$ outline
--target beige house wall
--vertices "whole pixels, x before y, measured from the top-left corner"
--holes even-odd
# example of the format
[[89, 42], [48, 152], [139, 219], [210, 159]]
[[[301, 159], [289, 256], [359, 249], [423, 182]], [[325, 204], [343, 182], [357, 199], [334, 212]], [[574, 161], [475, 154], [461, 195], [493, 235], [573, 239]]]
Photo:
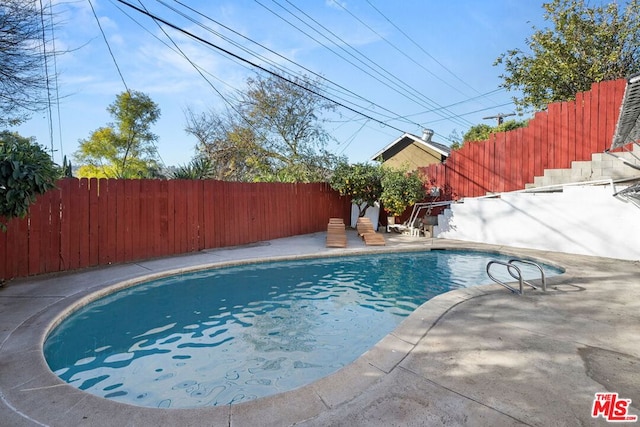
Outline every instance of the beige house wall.
[[424, 167], [436, 163], [440, 163], [441, 159], [441, 154], [432, 150], [426, 148], [415, 143], [413, 143], [382, 163], [384, 165], [398, 169], [411, 170], [415, 170], [419, 167]]

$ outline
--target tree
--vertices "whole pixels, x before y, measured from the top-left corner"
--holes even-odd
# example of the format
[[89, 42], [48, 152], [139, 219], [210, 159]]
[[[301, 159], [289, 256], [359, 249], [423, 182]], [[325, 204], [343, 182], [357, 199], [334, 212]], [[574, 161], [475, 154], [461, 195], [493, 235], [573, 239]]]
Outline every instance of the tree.
[[492, 133], [504, 132], [527, 126], [529, 120], [522, 121], [508, 120], [495, 127], [485, 124], [481, 124], [473, 126], [463, 135], [463, 142], [474, 141], [479, 141], [488, 140]]
[[577, 92], [590, 90], [591, 83], [627, 77], [631, 74], [640, 71], [640, 0], [629, 0], [622, 13], [617, 2], [611, 2], [598, 6], [592, 6], [586, 0], [554, 0], [542, 5], [546, 11], [544, 17], [553, 27], [540, 30], [533, 27], [534, 33], [527, 41], [530, 53], [526, 53], [519, 49], [511, 50], [497, 58], [494, 65], [503, 65], [505, 70], [502, 86], [508, 90], [522, 90], [523, 97], [513, 99], [520, 110], [531, 108], [537, 110], [545, 109], [548, 103], [574, 99]]
[[229, 181], [256, 181], [264, 172], [265, 167], [264, 162], [266, 154], [258, 142], [254, 130], [245, 124], [238, 122], [239, 116], [233, 113], [219, 114], [214, 111], [198, 114], [188, 108], [186, 112], [187, 124], [186, 131], [196, 137], [197, 141], [196, 149], [198, 153], [194, 161], [208, 160], [211, 178]]
[[489, 139], [490, 134], [492, 133], [494, 128], [492, 126], [485, 124], [479, 124], [471, 127], [463, 136], [463, 146], [464, 142], [473, 141], [480, 141]]
[[351, 197], [353, 203], [357, 204], [359, 211], [359, 217], [363, 217], [369, 207], [374, 206], [376, 202], [380, 199], [383, 190], [381, 181], [382, 177], [382, 167], [379, 165], [374, 165], [367, 163], [358, 163], [351, 165], [345, 162], [341, 162], [335, 169], [329, 181], [331, 187], [342, 195]]
[[179, 166], [173, 171], [171, 175], [173, 179], [187, 179], [191, 180], [206, 179], [211, 179], [215, 178], [215, 173], [212, 162], [209, 158], [201, 157], [196, 157], [190, 161], [190, 164]]
[[408, 173], [402, 170], [390, 169], [385, 169], [381, 181], [383, 190], [380, 199], [385, 210], [392, 216], [401, 216], [407, 208], [424, 199], [426, 195], [424, 184], [420, 176], [417, 172], [412, 172]]
[[[37, 195], [42, 194], [55, 187], [55, 181], [61, 176], [61, 172], [44, 149], [33, 140], [7, 131], [1, 131], [0, 136], [0, 216], [7, 218], [24, 217], [28, 212], [29, 206], [34, 202]], [[0, 222], [0, 228], [6, 231], [6, 225]]]
[[151, 132], [150, 127], [160, 116], [160, 109], [149, 96], [141, 92], [133, 91], [126, 91], [116, 96], [116, 101], [106, 109], [116, 121], [93, 132], [89, 138], [80, 141], [80, 148], [75, 154], [76, 160], [83, 165], [77, 170], [77, 175], [81, 177], [133, 178], [142, 178], [153, 177], [158, 169], [156, 144], [157, 136]]
[[227, 179], [261, 181], [299, 181], [303, 182], [326, 181], [341, 158], [329, 152], [326, 148], [330, 137], [323, 126], [322, 113], [333, 109], [333, 105], [322, 97], [320, 83], [305, 77], [291, 77], [286, 80], [272, 75], [265, 77], [259, 75], [248, 79], [246, 88], [224, 114], [217, 114], [212, 111], [207, 114], [197, 115], [189, 111], [187, 117], [188, 122], [187, 131], [197, 137], [199, 154], [210, 157], [221, 177]]
[[4, 0], [0, 5], [0, 65], [0, 121], [0, 126], [10, 126], [19, 124], [28, 118], [28, 111], [37, 111], [46, 106], [46, 97], [41, 96], [47, 86], [47, 81], [43, 71], [46, 64], [46, 57], [55, 53], [47, 53], [43, 43], [43, 35], [46, 31], [47, 13], [37, 6], [37, 2], [26, 0]]

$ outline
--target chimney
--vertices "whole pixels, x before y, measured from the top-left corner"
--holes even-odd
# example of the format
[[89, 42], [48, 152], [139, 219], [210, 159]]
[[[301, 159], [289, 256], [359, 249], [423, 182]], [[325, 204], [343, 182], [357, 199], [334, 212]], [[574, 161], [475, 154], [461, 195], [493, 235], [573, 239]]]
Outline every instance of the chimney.
[[423, 131], [422, 140], [425, 142], [431, 142], [431, 139], [434, 133], [434, 131], [430, 129], [423, 129]]

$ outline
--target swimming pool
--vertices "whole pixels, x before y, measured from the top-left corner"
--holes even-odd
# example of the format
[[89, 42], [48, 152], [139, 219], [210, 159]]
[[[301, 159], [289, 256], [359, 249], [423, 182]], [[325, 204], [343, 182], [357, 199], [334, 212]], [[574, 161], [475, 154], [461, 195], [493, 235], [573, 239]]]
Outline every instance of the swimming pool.
[[[390, 332], [417, 307], [432, 297], [450, 290], [489, 282], [484, 269], [490, 259], [508, 259], [494, 254], [460, 251], [432, 251], [274, 262], [220, 268], [159, 279], [119, 291], [91, 303], [73, 313], [49, 334], [44, 347], [46, 360], [52, 370], [64, 380], [85, 391], [104, 397], [140, 406], [171, 408], [184, 408], [237, 403], [297, 388], [336, 371], [354, 360]], [[536, 278], [538, 271], [525, 269], [525, 277]], [[547, 276], [559, 273], [556, 269], [545, 267]]]

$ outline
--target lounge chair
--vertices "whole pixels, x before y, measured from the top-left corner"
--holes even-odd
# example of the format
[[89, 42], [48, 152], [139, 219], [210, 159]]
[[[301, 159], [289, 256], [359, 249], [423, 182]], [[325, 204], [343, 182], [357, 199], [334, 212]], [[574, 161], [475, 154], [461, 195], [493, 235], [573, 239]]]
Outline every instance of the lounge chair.
[[340, 218], [330, 218], [327, 227], [326, 246], [336, 248], [345, 248], [347, 245], [347, 237], [345, 229], [344, 221]]
[[359, 234], [364, 240], [366, 245], [387, 245], [383, 235], [375, 231], [372, 224], [370, 219], [365, 217], [360, 217], [357, 221], [356, 228]]

